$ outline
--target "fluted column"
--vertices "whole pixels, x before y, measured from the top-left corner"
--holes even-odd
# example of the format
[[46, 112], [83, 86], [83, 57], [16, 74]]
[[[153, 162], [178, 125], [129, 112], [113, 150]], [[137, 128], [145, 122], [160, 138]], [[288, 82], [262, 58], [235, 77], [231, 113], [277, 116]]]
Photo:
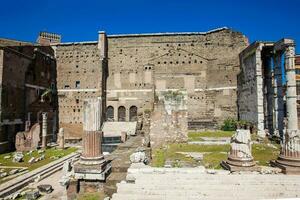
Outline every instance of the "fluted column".
[[285, 174], [300, 174], [300, 132], [298, 129], [297, 103], [296, 89], [295, 70], [295, 63], [294, 59], [295, 55], [294, 40], [283, 40], [282, 44], [283, 48], [281, 49], [285, 50], [285, 59], [286, 85], [287, 89], [286, 90], [286, 96], [287, 124], [286, 131], [284, 134], [284, 138], [282, 147], [281, 152], [278, 158], [275, 162], [272, 162], [272, 164], [281, 168]]
[[83, 149], [82, 158], [85, 159], [99, 159], [103, 158], [101, 144], [102, 136], [102, 132], [100, 131], [101, 127], [101, 121], [102, 115], [101, 106], [102, 106], [100, 97], [96, 99], [92, 99], [86, 100], [84, 101], [83, 122]]
[[48, 115], [45, 111], [43, 114], [42, 112], [42, 148], [46, 148], [47, 146], [47, 127], [48, 129], [47, 124]]
[[294, 61], [295, 53], [295, 47], [293, 46], [287, 46], [285, 50], [285, 60], [286, 80], [287, 89], [286, 92], [286, 100], [287, 118], [288, 122], [287, 127], [287, 129], [293, 130], [297, 130], [298, 128], [297, 104], [297, 102], [296, 83], [295, 64], [295, 59]]

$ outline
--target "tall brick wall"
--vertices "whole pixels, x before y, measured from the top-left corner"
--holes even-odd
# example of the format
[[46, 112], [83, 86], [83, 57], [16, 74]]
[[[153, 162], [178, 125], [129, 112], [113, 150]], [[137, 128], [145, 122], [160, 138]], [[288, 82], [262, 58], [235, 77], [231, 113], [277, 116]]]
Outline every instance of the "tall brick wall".
[[[203, 33], [140, 34], [126, 35], [108, 35], [108, 72], [104, 77], [99, 58], [98, 42], [63, 43], [53, 46], [56, 53], [58, 75], [57, 79], [59, 98], [59, 116], [60, 124], [68, 128], [71, 136], [80, 137], [82, 128], [82, 99], [91, 98], [102, 95], [101, 81], [107, 76], [107, 107], [113, 108], [111, 115], [117, 121], [125, 106], [125, 120], [130, 121], [130, 112], [137, 107], [137, 113], [141, 114], [144, 110], [153, 109], [153, 104], [158, 92], [172, 90], [180, 90], [187, 91], [188, 97], [188, 119], [191, 125], [197, 127], [212, 127], [222, 122], [226, 117], [237, 117], [236, 101], [237, 75], [239, 71], [239, 54], [248, 44], [247, 38], [238, 32], [225, 28]], [[76, 88], [76, 81], [80, 81], [80, 88]]]

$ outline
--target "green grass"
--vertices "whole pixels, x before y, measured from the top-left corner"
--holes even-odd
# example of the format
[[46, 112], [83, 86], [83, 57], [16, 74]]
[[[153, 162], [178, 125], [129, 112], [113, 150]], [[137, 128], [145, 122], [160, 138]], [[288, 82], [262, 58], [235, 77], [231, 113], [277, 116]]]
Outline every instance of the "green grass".
[[189, 141], [202, 141], [201, 137], [231, 137], [233, 135], [234, 131], [225, 131], [220, 130], [216, 131], [212, 131], [196, 132], [189, 132], [188, 135]]
[[[163, 167], [166, 160], [176, 161], [177, 160], [184, 161], [188, 162], [192, 164], [197, 162], [191, 158], [177, 152], [197, 152], [204, 153], [202, 164], [207, 168], [216, 169], [221, 169], [220, 162], [227, 159], [227, 153], [230, 149], [230, 145], [197, 145], [182, 143], [175, 143], [169, 145], [164, 148], [157, 149], [153, 151], [152, 166], [157, 167]], [[252, 145], [252, 155], [254, 156], [254, 160], [258, 161], [258, 165], [267, 166], [270, 160], [276, 159], [279, 154], [280, 149], [280, 145], [275, 145], [278, 149], [271, 147], [264, 143], [262, 144], [256, 144]]]
[[[27, 152], [23, 152], [24, 157], [23, 160], [25, 161], [18, 163], [16, 163], [12, 161], [13, 156], [15, 152], [6, 153], [4, 154], [0, 154], [0, 163], [3, 165], [0, 165], [0, 169], [3, 166], [23, 167], [27, 167], [29, 171], [31, 171], [47, 164], [55, 160], [56, 159], [51, 159], [51, 157], [62, 157], [77, 151], [77, 149], [73, 147], [62, 150], [54, 148], [50, 148], [46, 149], [44, 153], [40, 154], [38, 154], [38, 151], [33, 151], [31, 155], [27, 155]], [[31, 164], [28, 163], [28, 162], [32, 156], [36, 158], [42, 155], [43, 154], [45, 155], [45, 159], [35, 163]], [[8, 159], [4, 159], [5, 156], [10, 156], [12, 157]], [[8, 180], [2, 181], [1, 180], [3, 178], [0, 178], [0, 184], [3, 182], [7, 181]]]
[[257, 161], [258, 161], [258, 165], [267, 166], [269, 165], [269, 161], [277, 159], [278, 156], [280, 152], [280, 145], [274, 145], [278, 148], [276, 149], [275, 149], [272, 147], [268, 146], [265, 144], [255, 144], [253, 145], [252, 146], [252, 154], [256, 162]]

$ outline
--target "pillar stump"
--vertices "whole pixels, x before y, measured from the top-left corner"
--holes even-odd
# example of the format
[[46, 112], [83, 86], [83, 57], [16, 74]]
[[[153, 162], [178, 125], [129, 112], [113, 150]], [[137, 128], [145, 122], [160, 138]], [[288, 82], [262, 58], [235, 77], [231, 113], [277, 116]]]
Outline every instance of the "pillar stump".
[[83, 151], [81, 156], [79, 162], [74, 165], [74, 180], [78, 182], [79, 192], [92, 192], [103, 191], [105, 181], [107, 176], [110, 171], [111, 165], [108, 161], [104, 159], [101, 146], [102, 140], [102, 132], [100, 131], [101, 125], [101, 108], [102, 104], [100, 99], [90, 99], [84, 101], [83, 131]]
[[288, 174], [300, 174], [300, 131], [298, 130], [287, 130], [284, 136], [285, 140], [280, 153], [276, 161], [271, 161], [271, 165], [275, 167], [279, 167], [282, 171], [283, 173]]
[[226, 161], [222, 161], [221, 164], [222, 167], [232, 172], [237, 171], [259, 171], [260, 167], [256, 166], [256, 164], [253, 158], [251, 151], [252, 150], [251, 145], [251, 137], [250, 130], [241, 129], [237, 129], [234, 135], [232, 136], [231, 141], [231, 148]]
[[65, 144], [64, 137], [64, 128], [60, 128], [59, 131], [58, 135], [58, 139], [57, 144], [58, 142], [58, 146], [60, 149], [64, 149], [64, 142]]

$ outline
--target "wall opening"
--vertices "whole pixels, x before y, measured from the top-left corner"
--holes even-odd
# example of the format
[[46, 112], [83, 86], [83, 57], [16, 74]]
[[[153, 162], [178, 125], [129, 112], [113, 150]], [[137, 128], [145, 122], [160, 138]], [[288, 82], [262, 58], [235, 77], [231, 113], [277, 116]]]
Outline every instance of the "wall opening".
[[132, 121], [137, 121], [137, 107], [135, 106], [131, 106], [129, 110], [129, 120]]
[[124, 106], [120, 106], [118, 109], [118, 121], [126, 121], [126, 110]]
[[108, 106], [106, 111], [106, 115], [107, 121], [114, 121], [114, 108], [112, 106]]

